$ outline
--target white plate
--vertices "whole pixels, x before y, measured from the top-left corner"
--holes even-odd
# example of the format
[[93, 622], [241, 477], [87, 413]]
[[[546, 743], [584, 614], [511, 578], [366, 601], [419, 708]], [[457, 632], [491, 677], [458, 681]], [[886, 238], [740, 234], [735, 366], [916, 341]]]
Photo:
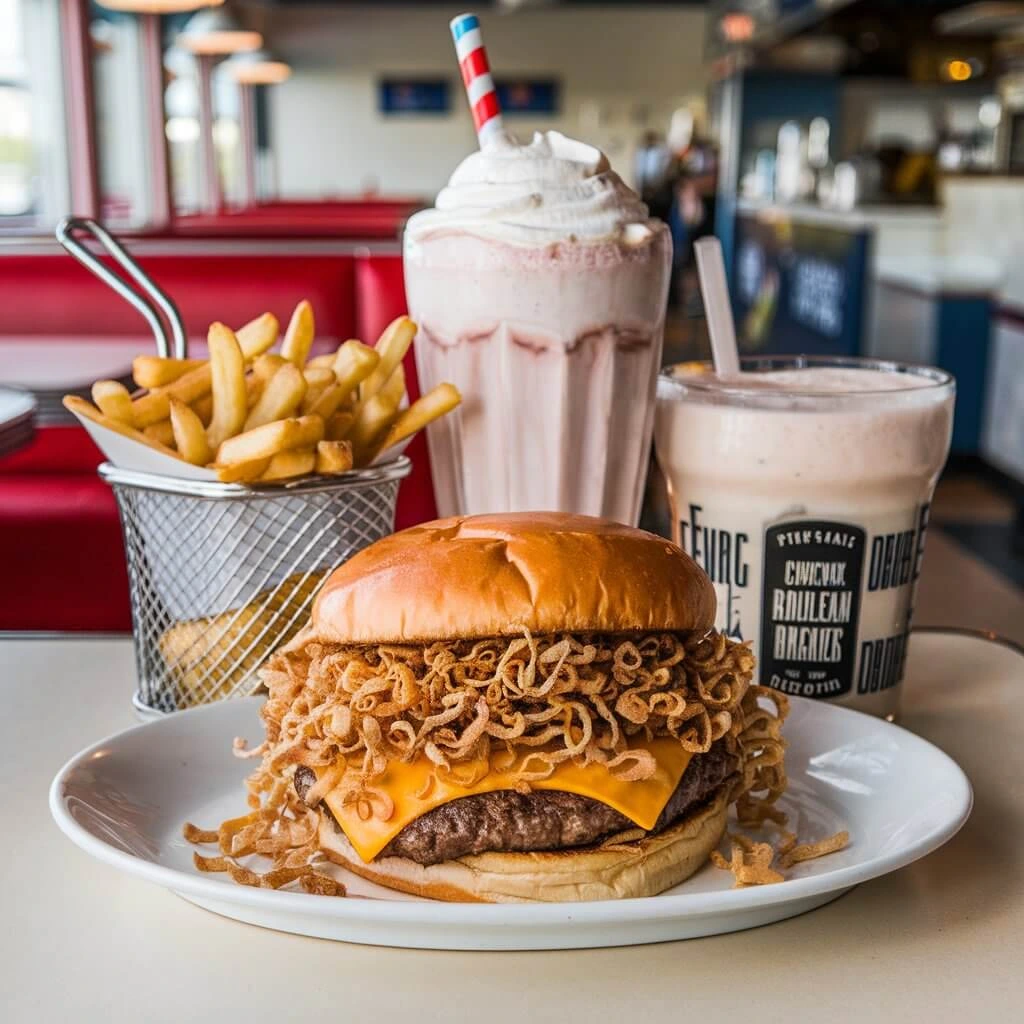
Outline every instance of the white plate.
[[156, 353], [155, 344], [151, 336], [125, 337], [86, 336], [68, 337], [39, 336], [24, 338], [4, 338], [0, 343], [0, 377], [4, 383], [39, 392], [87, 389], [97, 379], [117, 379], [130, 375], [133, 357], [141, 353]]
[[28, 392], [5, 386], [0, 386], [0, 431], [14, 428], [16, 424], [26, 423], [31, 424], [31, 417], [36, 408], [36, 401]]
[[164, 886], [202, 907], [241, 921], [305, 935], [392, 946], [453, 949], [559, 949], [637, 944], [723, 933], [781, 920], [823, 905], [858, 884], [908, 865], [948, 841], [965, 822], [972, 804], [971, 786], [961, 769], [942, 751], [904, 729], [844, 708], [796, 699], [786, 728], [790, 789], [782, 804], [802, 838], [815, 839], [846, 827], [853, 838], [848, 849], [795, 867], [785, 883], [733, 890], [731, 874], [709, 866], [676, 888], [654, 898], [570, 904], [479, 905], [443, 903], [403, 896], [348, 876], [350, 893], [376, 899], [344, 899], [239, 887], [224, 876], [199, 874], [192, 865], [192, 848], [180, 836], [185, 819], [207, 828], [246, 809], [242, 782], [253, 764], [233, 758], [229, 748], [235, 735], [259, 740], [258, 697], [202, 706], [133, 728], [77, 754], [57, 775], [50, 790], [50, 808], [59, 827], [81, 848], [113, 866]]

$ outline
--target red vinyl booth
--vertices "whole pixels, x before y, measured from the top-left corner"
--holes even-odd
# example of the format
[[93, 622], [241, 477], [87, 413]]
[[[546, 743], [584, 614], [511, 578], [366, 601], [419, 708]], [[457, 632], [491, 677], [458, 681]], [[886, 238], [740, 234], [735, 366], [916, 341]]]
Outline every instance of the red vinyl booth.
[[399, 237], [405, 222], [415, 211], [426, 205], [422, 198], [392, 199], [369, 198], [365, 199], [333, 199], [317, 201], [291, 200], [276, 200], [237, 210], [230, 210], [213, 215], [199, 214], [176, 218], [173, 228], [175, 236], [198, 238], [310, 238], [378, 240], [393, 241]]
[[[0, 460], [0, 557], [6, 584], [0, 591], [0, 630], [125, 631], [131, 628], [127, 581], [120, 526], [113, 494], [95, 473], [102, 456], [79, 426], [42, 426], [31, 446]], [[329, 252], [292, 251], [283, 243], [280, 251], [254, 254], [138, 252], [145, 269], [177, 301], [190, 337], [202, 337], [214, 318], [238, 325], [269, 309], [284, 323], [299, 299], [309, 298], [316, 312], [318, 338], [333, 344], [352, 336], [371, 341], [406, 308], [400, 255], [396, 252], [353, 251], [350, 246]], [[48, 336], [80, 336], [86, 346], [90, 336], [144, 337], [147, 325], [135, 311], [68, 257], [59, 253], [4, 255], [0, 283], [0, 302], [6, 314], [0, 335], [0, 379], [3, 365], [3, 337], [39, 336], [41, 346]], [[414, 469], [400, 487], [396, 527], [403, 528], [436, 516], [425, 438], [420, 436], [407, 449]], [[413, 400], [419, 394], [412, 352], [405, 362], [408, 389]]]

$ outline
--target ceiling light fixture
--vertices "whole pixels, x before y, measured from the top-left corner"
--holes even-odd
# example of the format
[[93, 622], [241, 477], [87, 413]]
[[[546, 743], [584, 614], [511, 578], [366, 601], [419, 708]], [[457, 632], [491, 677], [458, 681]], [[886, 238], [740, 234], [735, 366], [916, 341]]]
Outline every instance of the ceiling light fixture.
[[113, 11], [144, 14], [166, 14], [185, 13], [207, 7], [219, 6], [225, 0], [95, 0], [100, 7]]
[[292, 70], [289, 64], [279, 59], [265, 49], [260, 49], [237, 54], [230, 59], [227, 65], [234, 80], [243, 85], [265, 85], [280, 84], [289, 78]]
[[231, 13], [222, 7], [198, 11], [187, 23], [177, 39], [177, 43], [197, 56], [222, 56], [259, 49], [263, 43], [261, 33], [244, 29]]

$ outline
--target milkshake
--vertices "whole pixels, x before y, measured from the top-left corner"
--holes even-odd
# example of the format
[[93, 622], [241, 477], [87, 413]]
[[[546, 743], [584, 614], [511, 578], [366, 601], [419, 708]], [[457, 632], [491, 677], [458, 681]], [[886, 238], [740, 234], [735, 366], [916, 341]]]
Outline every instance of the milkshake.
[[414, 349], [423, 390], [448, 379], [464, 396], [460, 409], [427, 428], [439, 514], [548, 510], [604, 515], [634, 525], [638, 519], [650, 444], [672, 247], [665, 224], [649, 219], [646, 207], [610, 168], [607, 159], [595, 148], [549, 131], [520, 146], [503, 137], [464, 160], [437, 198], [436, 207], [413, 216], [405, 233], [405, 277], [410, 314], [420, 327]]
[[896, 712], [933, 487], [949, 453], [955, 384], [943, 371], [868, 361], [784, 357], [749, 361], [742, 376], [720, 380], [703, 364], [686, 364], [666, 370], [659, 380], [655, 439], [658, 459], [668, 482], [675, 538], [709, 574], [718, 592], [718, 630], [751, 642], [758, 659], [761, 684], [795, 695], [832, 700], [888, 717]]

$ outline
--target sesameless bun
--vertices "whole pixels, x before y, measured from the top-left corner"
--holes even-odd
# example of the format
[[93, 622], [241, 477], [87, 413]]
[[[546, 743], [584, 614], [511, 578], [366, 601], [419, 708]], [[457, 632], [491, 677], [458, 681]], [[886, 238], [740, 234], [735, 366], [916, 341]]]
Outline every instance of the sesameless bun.
[[490, 903], [588, 901], [656, 895], [684, 881], [703, 866], [725, 832], [729, 789], [723, 786], [713, 801], [659, 834], [617, 846], [530, 853], [486, 853], [424, 866], [403, 857], [384, 857], [364, 864], [347, 839], [324, 814], [320, 816], [319, 847], [330, 859], [363, 878], [406, 893], [445, 901]]
[[310, 626], [300, 640], [361, 644], [417, 642], [514, 635], [526, 627], [535, 635], [567, 632], [706, 631], [713, 626], [716, 607], [714, 588], [703, 572], [684, 551], [664, 538], [605, 519], [554, 513], [519, 513], [452, 518], [423, 524], [386, 537], [352, 557], [329, 577], [316, 601]]

